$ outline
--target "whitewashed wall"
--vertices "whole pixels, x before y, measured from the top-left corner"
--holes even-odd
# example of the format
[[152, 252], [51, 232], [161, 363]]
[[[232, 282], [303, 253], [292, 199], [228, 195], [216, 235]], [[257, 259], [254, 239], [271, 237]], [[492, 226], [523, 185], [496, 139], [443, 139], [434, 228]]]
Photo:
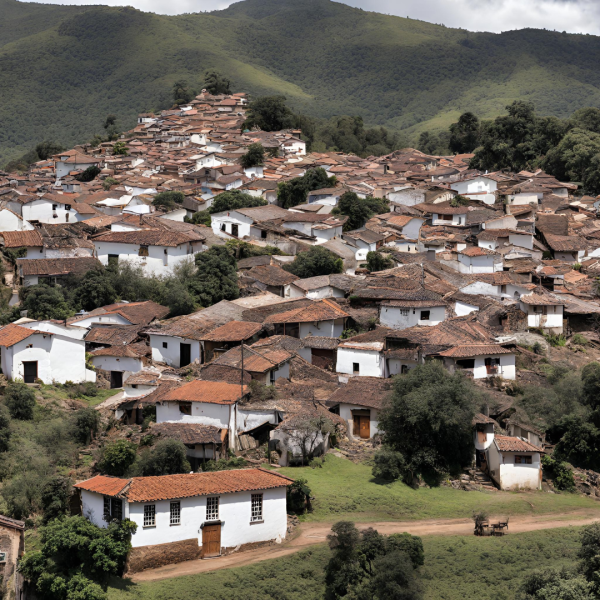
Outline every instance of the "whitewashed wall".
[[[150, 345], [152, 349], [152, 360], [158, 362], [164, 363], [170, 366], [180, 368], [180, 344], [185, 343], [190, 344], [191, 362], [196, 360], [200, 361], [201, 357], [201, 342], [197, 340], [184, 339], [179, 337], [150, 334]], [[163, 348], [163, 343], [167, 343], [167, 348]]]
[[324, 321], [320, 321], [317, 323], [300, 323], [299, 332], [300, 339], [309, 336], [333, 337], [337, 338], [341, 336], [344, 327], [343, 323], [343, 319], [335, 319], [337, 320]]
[[336, 368], [336, 372], [350, 375], [354, 374], [353, 367], [353, 363], [359, 363], [360, 368], [358, 375], [362, 376], [379, 377], [386, 377], [385, 361], [381, 353], [376, 350], [368, 350], [348, 348], [342, 346], [338, 347]]
[[[380, 306], [380, 324], [395, 329], [402, 330], [416, 325], [429, 326], [435, 326], [445, 320], [446, 312], [444, 306], [422, 307], [405, 309], [408, 310], [408, 315], [403, 315], [401, 308], [393, 306]], [[421, 320], [420, 316], [422, 311], [430, 311], [430, 316], [429, 320]]]

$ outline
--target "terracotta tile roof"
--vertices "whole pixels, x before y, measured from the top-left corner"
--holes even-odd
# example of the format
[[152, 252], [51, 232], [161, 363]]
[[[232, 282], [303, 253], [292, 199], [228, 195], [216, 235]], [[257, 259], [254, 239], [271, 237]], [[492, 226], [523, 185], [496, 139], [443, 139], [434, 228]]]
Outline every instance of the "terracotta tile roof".
[[489, 355], [510, 354], [514, 354], [514, 352], [499, 345], [489, 344], [474, 344], [470, 345], [458, 345], [438, 353], [441, 356], [456, 358], [462, 358]]
[[113, 477], [98, 475], [88, 480], [75, 484], [73, 487], [80, 489], [105, 495], [115, 496], [124, 490], [128, 486], [130, 481], [126, 479], [121, 479]]
[[377, 409], [381, 409], [387, 396], [391, 390], [393, 385], [391, 380], [382, 380], [381, 378], [361, 377], [355, 377], [350, 379], [346, 385], [341, 385], [328, 400], [328, 405], [342, 403], [368, 407]]
[[196, 232], [182, 232], [152, 229], [144, 229], [135, 231], [118, 231], [99, 234], [91, 238], [95, 244], [99, 244], [103, 242], [112, 243], [120, 243], [136, 245], [140, 245], [174, 247], [192, 242], [203, 241], [206, 237]]
[[111, 326], [97, 326], [92, 327], [85, 338], [85, 342], [108, 345], [119, 345], [132, 343], [137, 338], [140, 327], [136, 325], [122, 326], [113, 325]]
[[10, 347], [22, 341], [35, 334], [40, 334], [50, 336], [54, 334], [27, 328], [11, 323], [0, 329], [0, 346], [6, 347]]
[[465, 214], [469, 212], [469, 208], [466, 206], [461, 206], [455, 207], [451, 206], [449, 202], [445, 202], [437, 204], [425, 204], [425, 203], [414, 205], [413, 208], [429, 214], [439, 214], [446, 215]]
[[554, 295], [547, 292], [542, 292], [539, 286], [537, 289], [528, 294], [520, 295], [519, 301], [527, 305], [536, 305], [540, 306], [549, 305], [564, 305], [565, 302]]
[[572, 252], [586, 249], [586, 241], [578, 235], [570, 236], [556, 235], [545, 232], [544, 237], [546, 242], [551, 249], [555, 251], [559, 251]]
[[0, 515], [0, 528], [5, 527], [11, 528], [19, 530], [25, 530], [25, 522], [23, 521], [17, 520], [7, 517], [3, 515]]
[[348, 313], [339, 308], [335, 303], [328, 300], [322, 300], [305, 307], [269, 316], [265, 321], [267, 323], [291, 323], [310, 322], [332, 320], [349, 317]]
[[474, 417], [473, 418], [472, 423], [473, 425], [480, 424], [493, 424], [497, 425], [497, 422], [493, 419], [487, 416], [482, 413], [476, 413]]
[[500, 452], [542, 452], [542, 449], [535, 446], [525, 441], [515, 437], [495, 435], [494, 442]]
[[163, 397], [163, 401], [201, 402], [219, 404], [233, 404], [248, 392], [248, 386], [244, 385], [242, 390], [240, 385], [226, 383], [222, 382], [199, 380], [194, 380], [171, 391]]
[[4, 246], [7, 248], [32, 247], [43, 247], [43, 240], [38, 230], [31, 230], [29, 231], [22, 231], [0, 232], [0, 239], [4, 239]]
[[247, 271], [246, 275], [268, 286], [281, 286], [289, 284], [299, 279], [298, 276], [292, 274], [277, 266], [267, 265], [260, 266], [256, 266]]
[[562, 236], [568, 236], [568, 217], [565, 215], [547, 214], [539, 213], [536, 216], [536, 221], [535, 225], [536, 229], [545, 235], [550, 234]]
[[222, 429], [212, 426], [193, 423], [162, 423], [151, 426], [150, 433], [164, 437], [178, 439], [183, 443], [189, 445], [212, 443], [217, 444], [221, 444], [224, 438], [223, 434], [227, 434], [227, 429]]
[[[269, 347], [257, 348], [251, 348], [245, 345], [243, 349], [244, 367], [244, 371], [258, 373], [264, 373], [291, 359], [293, 355], [283, 349], [273, 349]], [[240, 345], [231, 349], [214, 360], [212, 364], [234, 367], [241, 369], [242, 359], [242, 350]]]
[[154, 320], [163, 318], [169, 313], [169, 309], [152, 301], [141, 301], [143, 302], [121, 303], [106, 306], [93, 310], [88, 314], [74, 317], [67, 322], [71, 323], [76, 322], [93, 316], [109, 314], [119, 314], [133, 325], [147, 325]]
[[497, 252], [484, 248], [476, 246], [471, 246], [460, 251], [459, 253], [469, 257], [490, 256], [497, 255]]
[[[127, 345], [114, 345], [107, 348], [104, 348], [92, 351], [90, 354], [95, 357], [98, 356], [107, 356], [137, 358], [147, 355], [147, 351], [140, 352], [137, 347], [131, 344]], [[149, 349], [146, 345], [145, 349]]]
[[[102, 476], [98, 476], [75, 485], [77, 488], [107, 495], [116, 495], [120, 494], [125, 497], [131, 502], [148, 502], [171, 499], [259, 490], [273, 489], [290, 485], [294, 480], [277, 473], [259, 469], [241, 469], [235, 470], [150, 477], [137, 477], [130, 479], [115, 479]], [[107, 481], [120, 482], [111, 486]], [[107, 489], [114, 490], [111, 494]]]
[[67, 258], [52, 258], [30, 259], [25, 258], [17, 259], [17, 265], [22, 276], [36, 275], [52, 276], [74, 274], [82, 274], [94, 269], [100, 269], [102, 266], [99, 260], [93, 257], [71, 257]]
[[201, 338], [205, 341], [220, 342], [240, 342], [252, 337], [262, 329], [262, 324], [258, 323], [241, 321], [232, 321], [224, 325], [215, 329]]

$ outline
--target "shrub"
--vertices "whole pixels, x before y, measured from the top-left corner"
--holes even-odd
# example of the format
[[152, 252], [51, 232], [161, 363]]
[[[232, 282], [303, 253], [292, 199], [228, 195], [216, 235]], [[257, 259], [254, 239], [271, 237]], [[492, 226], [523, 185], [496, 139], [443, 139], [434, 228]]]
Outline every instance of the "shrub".
[[163, 207], [168, 210], [173, 210], [184, 201], [185, 197], [182, 192], [174, 191], [168, 191], [157, 194], [153, 199], [152, 204], [155, 206]]
[[97, 465], [101, 472], [114, 476], [123, 476], [126, 472], [133, 464], [136, 458], [136, 445], [130, 441], [124, 440], [119, 440], [110, 444], [103, 448], [101, 459]]
[[246, 460], [242, 457], [232, 457], [227, 459], [223, 458], [216, 461], [214, 460], [207, 461], [202, 470], [206, 472], [210, 471], [214, 471], [229, 470], [241, 468], [245, 468], [247, 464]]
[[11, 435], [10, 422], [10, 414], [8, 410], [4, 405], [0, 405], [0, 453], [7, 451], [9, 447], [9, 443]]
[[181, 441], [173, 439], [165, 439], [158, 442], [153, 449], [145, 451], [140, 460], [139, 469], [143, 476], [153, 476], [179, 474], [183, 473], [190, 472], [191, 468], [186, 456], [186, 448]]
[[287, 489], [287, 501], [288, 511], [299, 514], [303, 514], [307, 509], [310, 510], [310, 498], [311, 490], [306, 479], [300, 478], [294, 481]]
[[20, 420], [31, 420], [33, 417], [33, 411], [36, 403], [34, 391], [22, 382], [15, 381], [8, 384], [5, 390], [4, 397], [4, 402], [12, 418]]
[[367, 253], [367, 269], [371, 272], [377, 272], [392, 268], [394, 267], [394, 261], [390, 257], [385, 255], [378, 251], [371, 251]]
[[564, 491], [573, 491], [575, 487], [574, 477], [572, 472], [564, 462], [557, 460], [551, 456], [547, 455], [543, 455], [541, 461], [543, 467], [553, 479], [556, 489]]
[[41, 490], [41, 504], [44, 515], [44, 522], [46, 523], [67, 513], [69, 508], [69, 498], [71, 490], [71, 482], [69, 478], [60, 476], [54, 476], [45, 483]]
[[398, 479], [403, 475], [403, 471], [406, 466], [406, 462], [404, 456], [399, 452], [387, 448], [383, 448], [374, 455], [374, 466], [372, 471], [373, 477], [389, 481], [393, 481]]
[[320, 246], [312, 246], [309, 251], [301, 252], [297, 255], [293, 262], [285, 265], [284, 269], [301, 278], [308, 278], [323, 275], [338, 274], [343, 272], [344, 268], [342, 259], [338, 257], [327, 249]]
[[582, 346], [586, 346], [589, 344], [589, 340], [584, 336], [582, 334], [576, 333], [578, 334], [573, 335], [571, 339], [571, 343], [574, 344]]
[[100, 416], [98, 412], [92, 408], [84, 408], [79, 410], [75, 413], [73, 426], [76, 439], [83, 445], [88, 445], [97, 433], [100, 420]]

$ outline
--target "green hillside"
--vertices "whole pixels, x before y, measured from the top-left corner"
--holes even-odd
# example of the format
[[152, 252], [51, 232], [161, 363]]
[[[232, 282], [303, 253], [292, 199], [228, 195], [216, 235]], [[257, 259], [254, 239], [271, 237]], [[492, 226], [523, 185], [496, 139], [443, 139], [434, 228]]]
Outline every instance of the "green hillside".
[[486, 118], [502, 112], [505, 105], [517, 98], [533, 100], [540, 114], [568, 115], [581, 106], [600, 106], [600, 37], [564, 34], [540, 30], [522, 30], [500, 34], [472, 33], [418, 21], [372, 13], [325, 0], [247, 0], [222, 11], [168, 17], [126, 8], [58, 6], [0, 0], [0, 165], [46, 138], [69, 145], [90, 139], [101, 127], [106, 114], [117, 113], [122, 128], [134, 125], [136, 113], [169, 105], [171, 84], [184, 77], [199, 89], [206, 68], [216, 68], [233, 80], [235, 90], [255, 94], [284, 93], [295, 110], [322, 117], [340, 114], [361, 114], [366, 122], [414, 132], [445, 127], [466, 109]]

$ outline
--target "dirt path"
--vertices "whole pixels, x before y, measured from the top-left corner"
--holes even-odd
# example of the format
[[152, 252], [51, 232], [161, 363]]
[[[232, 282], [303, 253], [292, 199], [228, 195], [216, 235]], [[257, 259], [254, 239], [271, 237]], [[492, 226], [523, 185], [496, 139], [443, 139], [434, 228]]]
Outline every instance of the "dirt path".
[[[333, 523], [304, 523], [299, 527], [295, 536], [281, 544], [207, 560], [194, 560], [137, 573], [130, 578], [135, 582], [152, 581], [247, 565], [292, 554], [312, 545], [324, 543]], [[468, 519], [444, 519], [401, 522], [397, 521], [356, 523], [360, 529], [372, 527], [382, 534], [387, 534], [407, 532], [418, 536], [433, 535], [473, 535], [473, 521]], [[546, 515], [534, 517], [510, 517], [509, 526], [509, 533], [516, 533], [570, 526], [579, 526], [600, 520], [600, 512], [574, 512], [566, 514]]]

